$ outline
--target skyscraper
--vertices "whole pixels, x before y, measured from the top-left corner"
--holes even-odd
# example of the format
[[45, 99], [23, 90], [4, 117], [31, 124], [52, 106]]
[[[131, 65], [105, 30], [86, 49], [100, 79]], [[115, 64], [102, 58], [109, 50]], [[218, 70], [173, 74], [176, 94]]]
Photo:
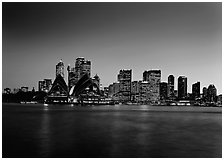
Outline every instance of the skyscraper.
[[120, 70], [119, 74], [118, 75], [118, 80], [120, 84], [120, 89], [119, 93], [120, 91], [122, 95], [121, 98], [122, 101], [130, 101], [131, 99], [131, 86], [132, 74], [132, 70]]
[[194, 83], [192, 86], [192, 96], [195, 100], [195, 98], [200, 98], [200, 82], [196, 82], [198, 83]]
[[60, 74], [64, 79], [64, 64], [61, 59], [60, 61], [56, 66], [56, 77]]
[[159, 101], [160, 97], [160, 91], [159, 86], [161, 79], [161, 70], [150, 70], [148, 71], [144, 71], [143, 74], [143, 81], [148, 81], [150, 84], [150, 98], [152, 102], [156, 102]]
[[68, 73], [68, 84], [70, 90], [72, 86], [76, 85], [76, 84], [81, 77], [86, 73], [87, 73], [90, 78], [91, 74], [91, 61], [85, 60], [86, 59], [82, 57], [78, 57], [76, 60], [75, 65], [76, 66], [71, 68], [70, 65], [69, 65], [67, 69]]
[[216, 87], [212, 84], [211, 83], [208, 87], [207, 92], [207, 100], [210, 102], [215, 102], [216, 101], [217, 91]]
[[179, 76], [178, 81], [178, 99], [185, 99], [187, 96], [187, 77], [183, 76]]
[[50, 79], [44, 79], [43, 81], [39, 81], [38, 88], [39, 91], [49, 92], [52, 86], [52, 80]]
[[203, 97], [206, 101], [207, 97], [207, 88], [205, 87], [204, 86], [202, 91], [203, 93]]
[[160, 85], [160, 100], [164, 100], [167, 99], [167, 87], [169, 85], [165, 82], [161, 82]]
[[173, 99], [174, 97], [174, 76], [173, 75], [169, 75], [168, 78], [167, 91], [167, 92], [169, 99]]

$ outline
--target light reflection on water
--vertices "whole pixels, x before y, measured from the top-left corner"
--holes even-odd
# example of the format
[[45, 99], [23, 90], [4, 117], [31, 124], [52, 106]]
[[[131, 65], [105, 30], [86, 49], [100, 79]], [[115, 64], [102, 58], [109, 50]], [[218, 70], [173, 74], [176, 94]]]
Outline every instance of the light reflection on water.
[[187, 157], [191, 158], [198, 157], [221, 157], [221, 140], [222, 136], [221, 132], [222, 128], [221, 119], [221, 108], [182, 107], [164, 107], [141, 105], [143, 106], [130, 106], [126, 105], [112, 106], [86, 106], [82, 107], [78, 106], [64, 105], [50, 105], [46, 106], [40, 105], [12, 105], [8, 104], [3, 106], [3, 157], [97, 157], [124, 157], [128, 158], [135, 157], [177, 157], [182, 158]]

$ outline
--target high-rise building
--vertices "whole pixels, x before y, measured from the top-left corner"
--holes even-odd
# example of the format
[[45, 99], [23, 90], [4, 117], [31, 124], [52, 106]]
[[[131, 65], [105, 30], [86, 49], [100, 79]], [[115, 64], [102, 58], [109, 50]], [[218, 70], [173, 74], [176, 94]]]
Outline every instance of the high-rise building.
[[139, 82], [137, 81], [132, 81], [131, 90], [132, 94], [138, 94], [139, 92]]
[[76, 66], [71, 68], [70, 65], [69, 65], [67, 69], [68, 73], [68, 83], [69, 89], [74, 86], [83, 75], [87, 73], [90, 78], [91, 74], [91, 61], [85, 60], [86, 59], [82, 57], [78, 57], [76, 60], [75, 65]]
[[149, 81], [139, 81], [139, 101], [141, 101], [143, 103], [147, 103], [151, 102], [152, 93], [151, 92], [151, 85]]
[[139, 97], [140, 87], [140, 82], [138, 81], [132, 81], [131, 90], [132, 97], [131, 100], [134, 101], [139, 101]]
[[169, 99], [173, 99], [174, 97], [174, 76], [173, 75], [169, 75], [168, 77], [168, 81], [167, 88], [168, 89], [167, 92]]
[[64, 64], [61, 59], [60, 61], [56, 66], [56, 77], [60, 74], [64, 79]]
[[112, 98], [114, 100], [120, 100], [120, 91], [119, 93], [120, 89], [120, 83], [119, 82], [115, 82], [115, 83], [109, 85], [108, 89], [109, 89], [108, 93], [108, 97]]
[[203, 87], [202, 92], [202, 97], [204, 101], [207, 101], [207, 88], [205, 87]]
[[216, 101], [217, 91], [216, 87], [212, 84], [211, 83], [208, 87], [207, 92], [207, 100], [210, 102], [215, 102]]
[[143, 74], [143, 81], [148, 81], [150, 84], [150, 98], [151, 102], [158, 102], [160, 99], [160, 91], [159, 86], [161, 79], [161, 70], [151, 70], [147, 71], [144, 71]]
[[120, 70], [119, 74], [118, 75], [118, 81], [120, 84], [120, 88], [119, 92], [121, 93], [121, 100], [124, 101], [130, 101], [131, 99], [131, 86], [132, 74], [132, 70]]
[[217, 104], [220, 106], [222, 106], [222, 94], [221, 94], [217, 96]]
[[43, 81], [39, 81], [38, 86], [38, 90], [40, 91], [49, 92], [52, 86], [52, 80], [50, 79], [44, 79]]
[[168, 96], [167, 95], [168, 88], [167, 90], [168, 84], [165, 82], [161, 82], [160, 85], [160, 100], [166, 100]]
[[187, 96], [187, 77], [183, 76], [179, 76], [178, 81], [178, 99], [185, 99]]
[[192, 95], [193, 99], [200, 98], [200, 82], [196, 82], [198, 83], [194, 83], [192, 86]]
[[38, 84], [38, 91], [44, 91], [44, 81], [39, 81]]

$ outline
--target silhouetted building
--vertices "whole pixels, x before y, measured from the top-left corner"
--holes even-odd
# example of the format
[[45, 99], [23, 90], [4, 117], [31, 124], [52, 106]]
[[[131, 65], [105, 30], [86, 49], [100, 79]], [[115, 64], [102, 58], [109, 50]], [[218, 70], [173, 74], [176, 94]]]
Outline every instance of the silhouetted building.
[[56, 77], [60, 74], [64, 79], [64, 64], [61, 59], [60, 61], [56, 66]]
[[24, 92], [28, 92], [28, 87], [21, 87], [21, 91]]
[[167, 95], [168, 87], [167, 89], [168, 85], [166, 82], [161, 82], [160, 85], [160, 99], [162, 100], [166, 100], [167, 99]]
[[220, 94], [221, 95], [218, 95], [217, 99], [217, 103], [220, 107], [222, 104], [222, 94]]
[[200, 82], [196, 82], [198, 83], [194, 83], [192, 86], [192, 97], [193, 99], [200, 98]]
[[52, 86], [52, 80], [50, 79], [44, 79], [43, 81], [39, 81], [38, 86], [38, 91], [40, 91], [49, 92]]
[[205, 87], [204, 86], [202, 91], [203, 93], [203, 98], [207, 97], [207, 88]]
[[179, 76], [178, 81], [178, 99], [185, 99], [187, 96], [187, 77], [183, 76]]
[[5, 88], [4, 91], [5, 94], [10, 94], [11, 93], [11, 89], [9, 88]]
[[178, 91], [176, 90], [174, 90], [174, 95], [176, 99], [178, 96]]
[[216, 100], [217, 92], [216, 87], [212, 84], [211, 83], [208, 87], [207, 92], [207, 98], [208, 102], [215, 102]]
[[167, 92], [169, 99], [174, 99], [175, 95], [174, 94], [174, 76], [173, 75], [169, 75], [168, 78], [167, 91]]
[[87, 73], [90, 78], [91, 74], [91, 62], [82, 57], [78, 57], [76, 60], [75, 65], [76, 66], [71, 68], [70, 65], [69, 65], [67, 69], [68, 73], [68, 83], [69, 89], [72, 89], [70, 88], [76, 85], [76, 84], [83, 75]]
[[150, 70], [148, 71], [144, 71], [143, 74], [143, 81], [148, 81], [150, 84], [150, 101], [154, 103], [154, 102], [158, 102], [160, 99], [160, 91], [159, 86], [161, 79], [161, 70]]
[[121, 94], [120, 98], [122, 98], [119, 100], [124, 101], [130, 101], [131, 99], [131, 86], [132, 74], [132, 70], [120, 70], [119, 74], [118, 75], [118, 81], [120, 84], [120, 89], [119, 91]]
[[39, 81], [38, 84], [38, 91], [44, 91], [44, 81]]
[[17, 88], [14, 88], [13, 91], [14, 94], [18, 93], [21, 89]]

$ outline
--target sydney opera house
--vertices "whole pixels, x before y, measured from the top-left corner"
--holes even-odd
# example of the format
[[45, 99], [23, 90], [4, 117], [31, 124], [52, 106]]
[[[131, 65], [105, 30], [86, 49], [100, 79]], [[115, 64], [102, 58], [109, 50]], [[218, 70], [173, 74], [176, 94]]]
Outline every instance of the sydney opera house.
[[106, 98], [101, 94], [99, 87], [100, 82], [100, 78], [96, 75], [92, 78], [90, 77], [91, 69], [91, 61], [87, 61], [83, 58], [81, 57], [76, 59], [75, 67], [71, 68], [70, 69], [70, 64], [67, 69], [68, 73], [68, 86], [66, 83], [64, 79], [64, 65], [61, 59], [57, 65], [56, 66], [56, 77], [49, 92], [48, 93], [45, 99], [45, 103], [78, 103], [82, 104], [83, 103], [98, 104], [102, 103], [103, 104], [110, 103], [108, 99], [104, 99]]

